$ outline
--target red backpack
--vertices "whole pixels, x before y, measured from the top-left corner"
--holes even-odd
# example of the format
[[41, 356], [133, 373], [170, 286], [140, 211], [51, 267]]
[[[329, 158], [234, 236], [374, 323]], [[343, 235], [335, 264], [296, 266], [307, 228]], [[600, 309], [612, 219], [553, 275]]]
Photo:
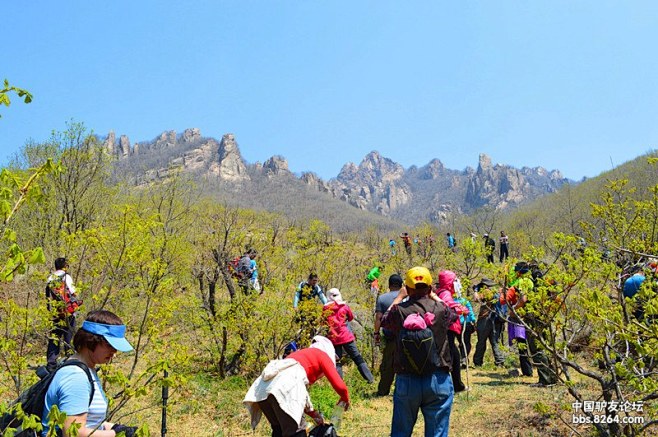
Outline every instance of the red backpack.
[[66, 283], [66, 273], [59, 275], [53, 275], [46, 286], [46, 296], [58, 303], [58, 310], [60, 317], [73, 314], [82, 305], [82, 300], [78, 300], [70, 291]]

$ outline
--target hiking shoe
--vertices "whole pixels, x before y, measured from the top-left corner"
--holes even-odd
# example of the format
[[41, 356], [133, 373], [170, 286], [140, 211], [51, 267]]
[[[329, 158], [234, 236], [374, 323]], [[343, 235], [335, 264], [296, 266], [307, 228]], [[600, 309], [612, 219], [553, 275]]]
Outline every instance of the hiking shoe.
[[508, 375], [513, 377], [517, 377], [521, 376], [522, 373], [520, 369], [519, 369], [513, 368], [515, 369], [511, 369], [508, 373]]

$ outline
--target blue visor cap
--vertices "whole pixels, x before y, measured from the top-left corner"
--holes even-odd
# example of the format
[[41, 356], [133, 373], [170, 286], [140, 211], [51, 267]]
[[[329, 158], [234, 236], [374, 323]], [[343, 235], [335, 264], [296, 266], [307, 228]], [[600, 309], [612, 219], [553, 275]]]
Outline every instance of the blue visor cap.
[[88, 321], [84, 321], [82, 325], [81, 329], [94, 334], [100, 335], [115, 349], [122, 352], [128, 352], [133, 350], [133, 348], [125, 338], [126, 326], [124, 325], [109, 325]]

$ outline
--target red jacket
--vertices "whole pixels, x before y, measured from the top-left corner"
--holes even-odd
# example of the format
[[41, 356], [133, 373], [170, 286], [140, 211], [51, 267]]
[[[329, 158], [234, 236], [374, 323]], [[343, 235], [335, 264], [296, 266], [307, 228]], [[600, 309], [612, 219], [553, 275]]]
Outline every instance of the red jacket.
[[309, 386], [325, 375], [336, 393], [339, 395], [341, 400], [349, 404], [349, 392], [343, 380], [339, 375], [334, 364], [324, 351], [319, 349], [311, 348], [305, 348], [292, 353], [287, 357], [295, 360], [299, 362], [305, 370], [309, 381]]
[[[467, 315], [469, 312], [468, 308], [453, 300], [454, 286], [454, 282], [457, 276], [454, 272], [447, 270], [439, 272], [439, 279], [437, 296], [451, 308], [461, 315]], [[461, 323], [459, 317], [454, 323], [450, 325], [448, 329], [459, 335], [461, 334]]]
[[338, 304], [335, 302], [330, 302], [324, 306], [323, 310], [329, 327], [329, 332], [327, 336], [334, 345], [341, 345], [349, 343], [355, 340], [355, 337], [347, 325], [347, 321], [352, 321], [354, 318], [353, 314], [350, 308], [346, 303]]

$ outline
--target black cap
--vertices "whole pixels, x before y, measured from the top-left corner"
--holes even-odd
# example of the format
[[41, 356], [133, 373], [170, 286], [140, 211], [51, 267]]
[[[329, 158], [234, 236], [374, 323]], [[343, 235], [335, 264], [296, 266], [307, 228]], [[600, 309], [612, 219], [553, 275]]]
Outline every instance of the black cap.
[[492, 287], [496, 286], [496, 282], [490, 279], [486, 278], [482, 278], [480, 282], [473, 287], [473, 289], [477, 291], [482, 288], [485, 287]]
[[394, 274], [390, 276], [389, 279], [388, 284], [389, 282], [389, 287], [392, 286], [396, 286], [401, 287], [403, 283], [403, 281], [402, 277], [398, 274]]

